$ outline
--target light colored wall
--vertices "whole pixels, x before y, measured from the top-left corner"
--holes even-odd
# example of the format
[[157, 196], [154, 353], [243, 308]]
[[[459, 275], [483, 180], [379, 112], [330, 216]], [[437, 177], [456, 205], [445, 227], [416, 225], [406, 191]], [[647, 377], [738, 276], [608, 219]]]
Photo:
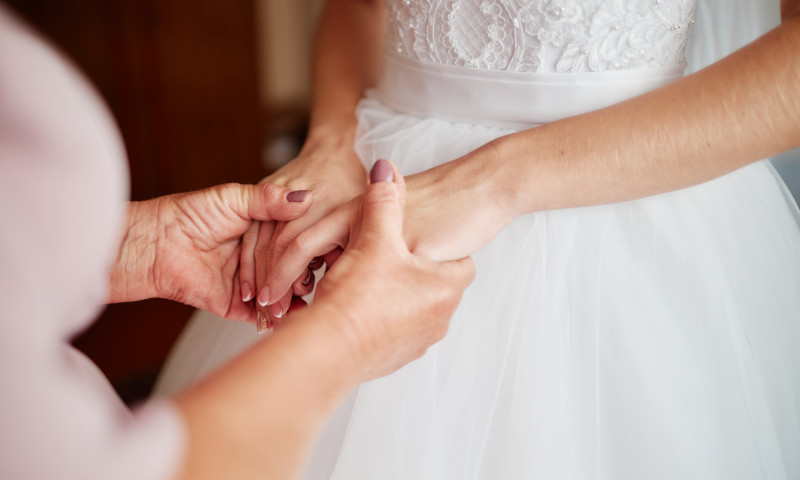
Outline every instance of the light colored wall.
[[310, 86], [310, 60], [311, 46], [314, 28], [323, 0], [256, 0], [257, 26], [259, 49], [261, 98], [264, 106], [270, 109], [303, 107], [307, 105]]

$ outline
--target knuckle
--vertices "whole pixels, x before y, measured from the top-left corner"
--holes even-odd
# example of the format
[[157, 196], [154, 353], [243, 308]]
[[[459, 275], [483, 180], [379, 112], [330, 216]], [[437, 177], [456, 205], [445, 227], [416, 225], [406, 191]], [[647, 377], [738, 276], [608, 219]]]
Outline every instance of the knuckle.
[[292, 252], [296, 254], [300, 254], [310, 249], [313, 245], [314, 236], [310, 231], [306, 230], [298, 234], [293, 238], [287, 238], [287, 250], [291, 249]]
[[267, 183], [261, 185], [263, 191], [266, 198], [272, 201], [278, 200], [282, 195], [285, 188], [273, 183]]
[[393, 204], [399, 202], [399, 196], [396, 188], [393, 183], [385, 182], [380, 182], [382, 183], [373, 184], [369, 194], [364, 196], [364, 204]]
[[297, 237], [297, 236], [291, 233], [284, 230], [275, 240], [274, 244], [277, 251], [282, 251], [286, 250], [289, 246]]

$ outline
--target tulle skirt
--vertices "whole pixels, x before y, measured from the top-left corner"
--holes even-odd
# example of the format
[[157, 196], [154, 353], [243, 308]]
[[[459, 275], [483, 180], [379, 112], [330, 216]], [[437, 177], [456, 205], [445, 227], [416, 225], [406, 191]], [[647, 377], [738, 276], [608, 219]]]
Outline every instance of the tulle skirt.
[[[320, 454], [336, 457], [331, 479], [657, 478], [800, 479], [800, 259], [800, 212], [769, 162], [760, 162], [700, 186], [630, 202], [531, 214], [515, 219], [494, 241], [474, 255], [477, 275], [453, 318], [448, 336], [419, 360], [388, 377], [365, 384], [341, 410], [318, 447]], [[375, 100], [364, 100], [360, 106], [361, 136], [356, 149], [365, 161], [392, 158], [407, 175], [460, 156], [509, 130], [399, 115]], [[327, 478], [328, 465], [313, 465], [309, 478]]]

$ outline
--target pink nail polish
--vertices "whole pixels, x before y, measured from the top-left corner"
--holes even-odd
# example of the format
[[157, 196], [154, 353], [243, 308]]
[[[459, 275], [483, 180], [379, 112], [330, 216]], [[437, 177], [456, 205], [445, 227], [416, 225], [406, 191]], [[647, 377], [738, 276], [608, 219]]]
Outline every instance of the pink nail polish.
[[248, 282], [244, 282], [242, 285], [242, 301], [246, 303], [252, 300], [252, 293], [251, 288]]
[[270, 306], [270, 311], [274, 317], [279, 319], [282, 318], [283, 314], [282, 308], [279, 302], [277, 302]]
[[379, 158], [373, 166], [370, 175], [370, 183], [387, 182], [392, 182], [394, 179], [394, 171], [390, 162]]
[[258, 304], [263, 307], [266, 307], [269, 301], [270, 297], [270, 292], [269, 287], [265, 285], [259, 294], [257, 300]]
[[298, 191], [293, 191], [288, 193], [286, 197], [287, 201], [297, 203], [301, 202], [305, 199], [309, 192], [309, 190], [302, 190]]
[[313, 276], [311, 268], [307, 268], [307, 274], [303, 281], [302, 280], [302, 284], [306, 286], [310, 285], [313, 279]]

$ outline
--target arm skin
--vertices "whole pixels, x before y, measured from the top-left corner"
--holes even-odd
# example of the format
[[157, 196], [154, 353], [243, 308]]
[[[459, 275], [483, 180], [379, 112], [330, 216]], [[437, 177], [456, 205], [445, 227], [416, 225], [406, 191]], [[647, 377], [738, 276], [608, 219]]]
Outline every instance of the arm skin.
[[[782, 24], [756, 41], [703, 70], [650, 93], [610, 107], [498, 138], [462, 157], [407, 178], [405, 238], [411, 250], [432, 259], [441, 260], [469, 256], [492, 240], [513, 218], [532, 212], [626, 201], [692, 186], [718, 177], [756, 161], [800, 145], [800, 5], [799, 0], [783, 0]], [[301, 234], [285, 251], [268, 276], [273, 298], [285, 291], [306, 260], [334, 246], [347, 245], [340, 222], [346, 222], [357, 208], [358, 198]]]
[[[248, 298], [249, 285], [253, 285], [252, 297], [257, 298], [266, 281], [266, 274], [276, 250], [282, 250], [295, 236], [339, 206], [363, 192], [366, 181], [364, 169], [353, 149], [356, 126], [355, 109], [365, 90], [376, 84], [380, 74], [380, 61], [383, 50], [382, 33], [384, 29], [385, 14], [383, 0], [332, 0], [327, 3], [322, 13], [314, 46], [312, 65], [313, 87], [310, 126], [307, 139], [298, 157], [263, 181], [286, 186], [294, 190], [307, 189], [314, 192], [315, 202], [309, 213], [296, 221], [287, 223], [262, 224], [259, 231], [251, 230], [245, 237], [242, 254], [242, 282], [243, 300]], [[279, 304], [270, 308], [254, 303], [264, 315], [276, 317], [287, 311], [292, 295], [286, 295]], [[302, 282], [314, 276], [310, 270], [300, 274], [294, 285], [294, 293], [299, 296], [309, 293], [314, 281]]]
[[474, 170], [474, 161], [487, 162], [485, 169], [500, 171], [489, 189], [492, 195], [498, 195], [512, 216], [543, 210], [626, 201], [691, 186], [716, 178], [760, 159], [794, 148], [800, 144], [800, 2], [785, 0], [782, 4], [783, 23], [753, 43], [705, 69], [658, 90], [615, 106], [504, 137], [476, 152], [477, 159], [466, 157], [457, 161], [456, 169]]

